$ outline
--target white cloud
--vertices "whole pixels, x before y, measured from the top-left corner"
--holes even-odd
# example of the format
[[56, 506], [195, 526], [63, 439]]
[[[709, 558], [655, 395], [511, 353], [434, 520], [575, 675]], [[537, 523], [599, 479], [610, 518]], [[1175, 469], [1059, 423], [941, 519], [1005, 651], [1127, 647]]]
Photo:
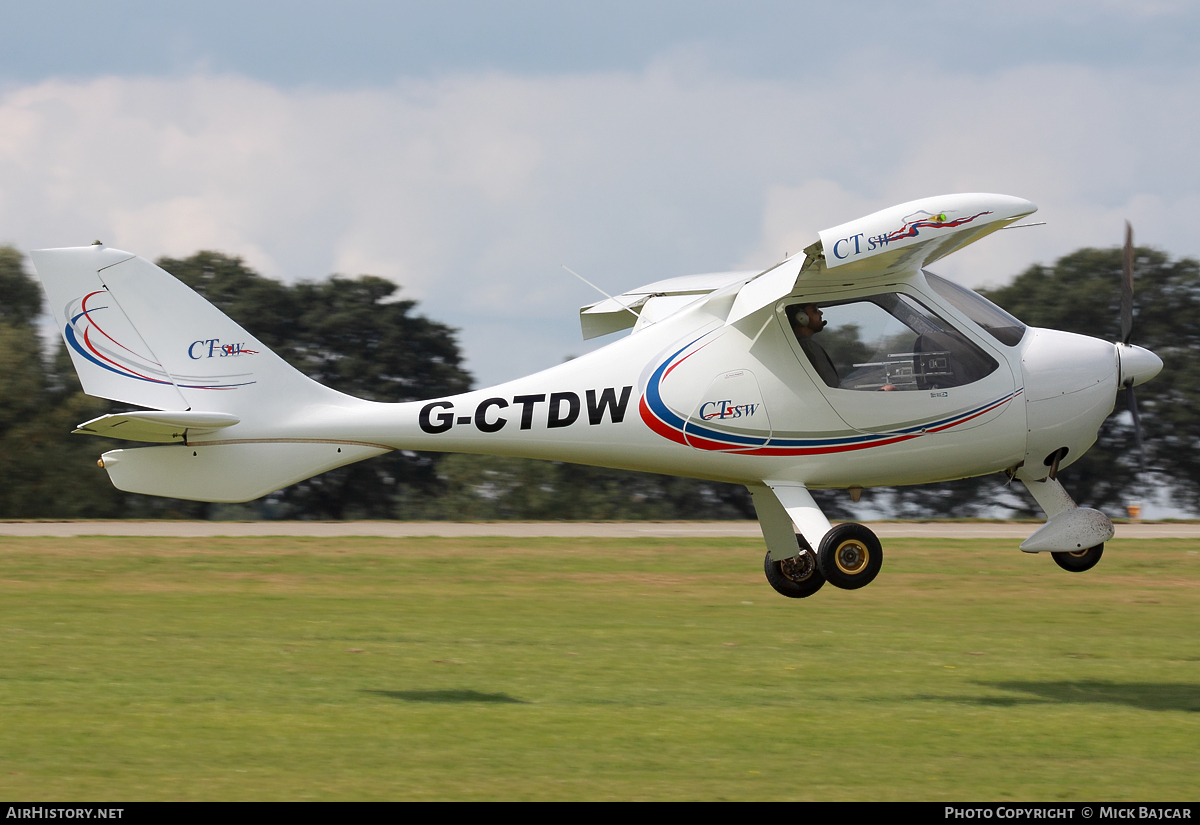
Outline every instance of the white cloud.
[[294, 279], [369, 272], [394, 279], [432, 316], [463, 328], [462, 340], [479, 379], [490, 383], [549, 365], [588, 348], [579, 341], [574, 309], [596, 297], [558, 268], [563, 262], [612, 291], [672, 275], [768, 264], [814, 240], [817, 230], [899, 202], [944, 191], [995, 191], [1027, 197], [1040, 205], [1048, 227], [1001, 233], [947, 260], [940, 270], [971, 284], [998, 283], [1026, 266], [1086, 245], [1115, 245], [1125, 216], [1133, 220], [1140, 240], [1178, 254], [1200, 255], [1192, 225], [1200, 205], [1200, 168], [1193, 156], [1200, 78], [1196, 72], [1158, 76], [1066, 66], [1025, 67], [994, 75], [950, 74], [923, 65], [849, 68], [821, 87], [710, 74], [691, 57], [660, 60], [644, 72], [548, 77], [472, 74], [356, 91], [282, 89], [236, 76], [52, 81], [10, 88], [0, 96], [0, 237], [27, 248], [89, 243], [94, 237], [150, 258], [212, 248], [243, 256], [265, 275]]

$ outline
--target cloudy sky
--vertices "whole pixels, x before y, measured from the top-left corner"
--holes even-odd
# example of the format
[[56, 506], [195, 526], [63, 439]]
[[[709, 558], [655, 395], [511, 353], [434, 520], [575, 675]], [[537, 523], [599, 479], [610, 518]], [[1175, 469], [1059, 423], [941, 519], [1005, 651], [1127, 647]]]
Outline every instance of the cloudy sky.
[[1001, 233], [941, 264], [939, 270], [970, 285], [999, 285], [1027, 266], [1087, 245], [1115, 246], [1128, 217], [1142, 242], [1178, 255], [1200, 256], [1200, 48], [1200, 4], [1178, 0], [970, 3], [650, 2], [261, 2], [0, 2], [5, 35], [0, 55], [0, 240], [27, 249], [102, 241], [150, 258], [214, 249], [241, 256], [261, 273], [290, 281], [364, 272], [390, 277], [430, 316], [456, 326], [476, 380], [485, 385], [540, 369], [592, 348], [580, 340], [576, 310], [599, 297], [560, 268], [564, 263], [612, 293], [674, 275], [767, 266], [816, 239], [816, 231], [902, 201], [946, 192], [995, 191], [1031, 199], [1049, 226]]

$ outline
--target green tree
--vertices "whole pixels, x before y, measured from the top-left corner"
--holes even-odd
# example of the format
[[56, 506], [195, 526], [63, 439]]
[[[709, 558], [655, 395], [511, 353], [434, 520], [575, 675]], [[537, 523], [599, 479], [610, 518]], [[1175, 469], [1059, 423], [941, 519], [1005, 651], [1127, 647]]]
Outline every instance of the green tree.
[[[1128, 502], [1149, 498], [1165, 484], [1178, 504], [1193, 510], [1200, 508], [1200, 329], [1200, 265], [1193, 259], [1172, 260], [1167, 254], [1147, 247], [1136, 249], [1133, 343], [1148, 347], [1165, 361], [1162, 374], [1136, 390], [1149, 472], [1140, 475], [1132, 423], [1125, 391], [1116, 392], [1114, 411], [1101, 428], [1095, 445], [1058, 477], [1076, 502], [1122, 516]], [[1008, 285], [981, 293], [1029, 325], [1118, 341], [1123, 250], [1085, 248], [1062, 257], [1052, 265], [1031, 265]], [[909, 518], [988, 515], [999, 510], [1026, 516], [1043, 515], [1022, 485], [999, 475], [878, 492], [896, 516]]]
[[0, 321], [24, 328], [30, 328], [35, 325], [43, 307], [43, 295], [41, 287], [25, 270], [21, 253], [11, 246], [0, 246], [0, 295], [4, 296], [0, 303]]
[[[447, 457], [403, 451], [328, 473], [295, 486], [246, 511], [287, 517], [663, 519], [753, 517], [749, 495], [739, 486], [550, 462], [468, 455]], [[259, 276], [238, 258], [203, 251], [186, 259], [163, 259], [159, 264], [201, 293], [303, 372], [340, 391], [377, 401], [407, 401], [458, 393], [470, 387], [451, 328], [415, 314], [413, 301], [396, 300], [394, 283], [368, 276], [289, 285]], [[0, 491], [0, 513], [9, 516], [202, 516], [210, 510], [203, 504], [127, 495], [111, 489], [94, 463], [97, 453], [124, 444], [64, 436], [76, 423], [122, 406], [83, 395], [61, 342], [53, 359], [42, 359], [35, 326], [42, 304], [40, 288], [24, 271], [18, 251], [0, 247], [0, 281], [9, 297], [0, 307], [0, 344], [11, 355], [0, 368], [0, 472], [7, 481]], [[1078, 502], [1119, 513], [1124, 502], [1147, 495], [1147, 481], [1168, 484], [1179, 504], [1196, 510], [1200, 499], [1200, 264], [1191, 259], [1173, 260], [1154, 249], [1137, 250], [1134, 341], [1156, 351], [1166, 362], [1162, 375], [1138, 390], [1150, 474], [1140, 478], [1123, 391], [1095, 446], [1060, 476]], [[1031, 325], [1117, 339], [1121, 250], [1083, 249], [1046, 266], [1031, 266], [1008, 286], [987, 292], [989, 297]], [[1039, 512], [1022, 487], [997, 476], [935, 485], [868, 492], [866, 500], [907, 517], [980, 515], [1002, 508], [1035, 515]], [[855, 510], [842, 491], [814, 491], [819, 502], [832, 517], [852, 517]]]
[[[435, 454], [400, 451], [323, 474], [277, 493], [257, 507], [257, 512], [284, 517], [328, 518], [539, 519], [739, 518], [754, 517], [748, 493], [740, 486], [551, 462], [488, 456]], [[410, 401], [458, 393], [471, 388], [452, 329], [414, 313], [415, 301], [395, 299], [396, 285], [380, 277], [332, 277], [326, 281], [288, 285], [259, 276], [240, 259], [213, 252], [202, 252], [185, 259], [161, 259], [158, 264], [200, 293], [299, 370], [323, 384], [357, 397], [384, 402]]]
[[471, 518], [486, 520], [627, 520], [742, 519], [755, 517], [749, 495], [744, 486], [558, 462], [480, 455], [449, 455], [442, 460], [437, 471], [442, 484], [439, 496], [423, 511], [423, 517], [442, 519]]
[[0, 368], [0, 517], [19, 518], [79, 516], [100, 517], [117, 515], [121, 507], [120, 496], [109, 484], [96, 484], [104, 474], [95, 464], [95, 443], [66, 437], [76, 424], [103, 413], [108, 403], [84, 396], [61, 343], [55, 359], [46, 360], [37, 327], [43, 307], [42, 288], [25, 270], [20, 252], [8, 246], [0, 248], [0, 293], [5, 296], [0, 305], [0, 351], [5, 352]]
[[[1161, 251], [1138, 247], [1135, 252], [1134, 324], [1132, 342], [1148, 348], [1164, 360], [1164, 370], [1152, 381], [1136, 389], [1149, 474], [1139, 478], [1132, 423], [1125, 391], [1118, 392], [1114, 412], [1101, 429], [1096, 445], [1060, 475], [1061, 482], [1078, 502], [1119, 514], [1126, 502], [1151, 495], [1151, 485], [1169, 484], [1174, 500], [1192, 510], [1200, 508], [1200, 367], [1200, 263], [1190, 258], [1174, 260]], [[988, 297], [1030, 325], [1063, 330], [1118, 341], [1122, 252], [1118, 249], [1082, 249], [1057, 260], [1053, 266], [1034, 265], [1021, 274], [1010, 285], [985, 293]]]
[[[396, 299], [397, 285], [372, 275], [353, 278], [335, 276], [320, 282], [289, 285], [258, 275], [239, 258], [205, 250], [185, 259], [162, 258], [157, 264], [200, 293], [299, 370], [323, 384], [356, 397], [383, 402], [413, 401], [469, 390], [471, 380], [463, 365], [453, 329], [414, 313], [415, 301]], [[421, 500], [434, 494], [438, 484], [434, 456], [398, 450], [373, 460], [344, 467], [287, 488], [268, 502], [268, 512], [312, 518], [393, 518], [412, 507], [411, 499]]]
[[35, 329], [15, 318], [0, 320], [0, 347], [6, 356], [0, 360], [0, 478], [4, 479], [0, 491], [0, 513], [11, 515], [23, 512], [36, 494], [41, 467], [35, 444], [30, 438], [30, 432], [41, 416], [44, 397], [44, 366], [41, 359], [41, 350]]
[[[653, 519], [754, 517], [748, 494], [741, 486], [561, 463], [487, 456], [426, 454], [402, 451], [330, 472], [241, 508], [122, 493], [110, 485], [95, 460], [105, 450], [133, 446], [126, 442], [68, 435], [79, 423], [129, 406], [84, 395], [64, 344], [59, 341], [52, 358], [44, 358], [35, 326], [42, 309], [42, 289], [24, 270], [20, 253], [0, 247], [0, 280], [11, 299], [0, 305], [0, 344], [10, 355], [0, 369], [0, 517], [151, 517], [205, 518], [217, 512], [227, 515], [322, 518], [556, 519]], [[159, 263], [232, 317], [292, 364], [320, 382], [351, 395], [378, 401], [408, 401], [462, 392], [470, 386], [451, 328], [414, 314], [415, 302], [395, 299], [395, 284], [369, 276], [287, 285], [258, 275], [239, 259], [214, 252], [202, 252], [185, 259], [163, 259]]]

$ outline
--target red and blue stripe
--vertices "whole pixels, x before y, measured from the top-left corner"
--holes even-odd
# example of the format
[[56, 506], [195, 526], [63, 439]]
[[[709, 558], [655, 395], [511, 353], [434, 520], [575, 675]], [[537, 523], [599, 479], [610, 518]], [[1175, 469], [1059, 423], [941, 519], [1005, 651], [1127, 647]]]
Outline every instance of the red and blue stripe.
[[896, 444], [958, 427], [1006, 404], [1022, 394], [1020, 389], [976, 407], [925, 422], [882, 433], [851, 432], [816, 438], [792, 438], [738, 434], [723, 432], [692, 419], [687, 419], [668, 407], [660, 394], [661, 383], [674, 369], [705, 346], [694, 347], [706, 336], [702, 336], [672, 354], [654, 371], [640, 400], [639, 411], [643, 422], [658, 435], [677, 443], [703, 450], [762, 456], [791, 456], [818, 455], [854, 451]]

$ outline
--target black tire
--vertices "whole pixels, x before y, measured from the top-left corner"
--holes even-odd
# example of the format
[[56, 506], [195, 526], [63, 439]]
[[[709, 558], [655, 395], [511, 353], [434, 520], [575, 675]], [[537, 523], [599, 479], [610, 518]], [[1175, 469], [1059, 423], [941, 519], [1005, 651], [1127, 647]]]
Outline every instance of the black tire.
[[797, 557], [779, 562], [772, 562], [769, 552], [764, 559], [764, 570], [767, 580], [778, 593], [790, 598], [805, 598], [816, 592], [824, 585], [826, 580], [819, 569], [812, 551], [804, 550]]
[[1051, 553], [1055, 563], [1063, 569], [1072, 572], [1082, 572], [1090, 569], [1096, 565], [1102, 556], [1104, 545], [1100, 544], [1083, 550], [1072, 552], [1055, 552]]
[[862, 524], [846, 523], [833, 527], [822, 540], [817, 559], [820, 570], [832, 585], [849, 590], [861, 588], [872, 582], [880, 571], [883, 559], [881, 544], [873, 532]]

